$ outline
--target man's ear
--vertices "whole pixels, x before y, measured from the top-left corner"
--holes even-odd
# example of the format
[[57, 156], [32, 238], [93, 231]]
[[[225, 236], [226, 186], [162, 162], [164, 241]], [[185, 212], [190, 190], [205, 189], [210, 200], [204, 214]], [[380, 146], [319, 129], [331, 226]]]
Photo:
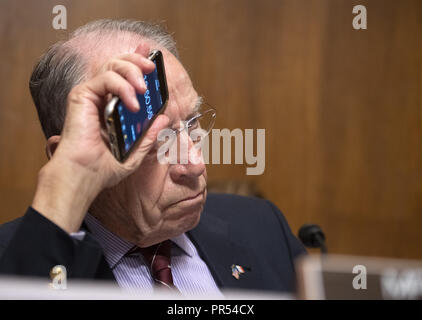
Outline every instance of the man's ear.
[[50, 160], [54, 153], [60, 141], [60, 137], [61, 138], [59, 135], [55, 135], [50, 137], [49, 137], [46, 143], [46, 154], [49, 160]]

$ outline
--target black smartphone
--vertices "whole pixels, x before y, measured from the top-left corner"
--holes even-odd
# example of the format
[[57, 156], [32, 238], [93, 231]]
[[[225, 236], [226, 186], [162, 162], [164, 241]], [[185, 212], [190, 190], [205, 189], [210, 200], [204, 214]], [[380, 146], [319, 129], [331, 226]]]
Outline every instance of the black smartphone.
[[137, 94], [137, 98], [141, 109], [135, 113], [129, 111], [119, 97], [113, 97], [107, 105], [104, 112], [106, 126], [108, 133], [111, 150], [116, 159], [122, 162], [127, 159], [131, 152], [136, 146], [157, 116], [164, 111], [168, 100], [168, 90], [165, 73], [164, 62], [162, 52], [158, 50], [154, 50], [148, 58], [154, 62], [156, 67], [154, 71], [143, 76], [147, 87], [145, 94]]

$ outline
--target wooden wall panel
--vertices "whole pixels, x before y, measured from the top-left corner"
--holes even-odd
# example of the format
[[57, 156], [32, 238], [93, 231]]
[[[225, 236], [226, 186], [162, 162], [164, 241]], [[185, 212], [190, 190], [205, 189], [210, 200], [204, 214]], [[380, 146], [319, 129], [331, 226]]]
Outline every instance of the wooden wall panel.
[[[108, 17], [164, 21], [177, 40], [182, 59], [199, 93], [218, 109], [217, 128], [266, 128], [266, 170], [262, 176], [245, 176], [245, 165], [209, 165], [208, 169], [211, 182], [226, 180], [251, 182], [255, 184], [263, 195], [278, 205], [286, 215], [294, 232], [305, 222], [319, 223], [327, 234], [329, 249], [336, 253], [422, 258], [422, 250], [418, 247], [422, 240], [422, 49], [421, 45], [422, 2], [417, 0], [394, 1], [390, 0], [230, 0], [191, 0], [127, 1], [107, 0], [69, 0], [59, 2], [68, 8], [68, 26], [70, 30], [93, 19]], [[2, 204], [0, 222], [7, 221], [22, 214], [31, 201], [38, 170], [45, 163], [44, 140], [28, 90], [28, 81], [32, 66], [41, 53], [51, 44], [63, 37], [63, 33], [51, 28], [52, 10], [57, 1], [22, 1], [2, 0], [0, 4], [0, 147], [0, 200]], [[368, 8], [368, 30], [355, 31], [352, 27], [352, 6], [362, 4]]]

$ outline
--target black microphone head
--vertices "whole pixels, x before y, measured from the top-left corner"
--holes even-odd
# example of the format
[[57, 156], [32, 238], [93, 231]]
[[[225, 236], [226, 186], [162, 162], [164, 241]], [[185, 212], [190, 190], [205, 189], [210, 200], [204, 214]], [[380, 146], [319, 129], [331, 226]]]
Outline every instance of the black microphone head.
[[299, 229], [298, 236], [299, 238], [306, 247], [314, 248], [318, 248], [324, 245], [325, 244], [320, 241], [324, 242], [325, 240], [325, 236], [322, 230], [318, 225], [314, 224], [305, 224]]

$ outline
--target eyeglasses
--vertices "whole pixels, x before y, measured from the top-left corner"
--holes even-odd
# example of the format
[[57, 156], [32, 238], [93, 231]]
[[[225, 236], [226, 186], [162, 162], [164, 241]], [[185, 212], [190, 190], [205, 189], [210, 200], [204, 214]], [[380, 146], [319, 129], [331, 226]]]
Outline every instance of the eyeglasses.
[[217, 112], [212, 106], [205, 102], [202, 102], [198, 109], [197, 114], [191, 118], [185, 121], [180, 121], [181, 125], [180, 128], [169, 128], [162, 130], [158, 136], [157, 143], [158, 148], [162, 146], [169, 141], [169, 140], [173, 142], [181, 132], [186, 131], [188, 135], [194, 144], [198, 144], [201, 140], [208, 136], [214, 126]]

